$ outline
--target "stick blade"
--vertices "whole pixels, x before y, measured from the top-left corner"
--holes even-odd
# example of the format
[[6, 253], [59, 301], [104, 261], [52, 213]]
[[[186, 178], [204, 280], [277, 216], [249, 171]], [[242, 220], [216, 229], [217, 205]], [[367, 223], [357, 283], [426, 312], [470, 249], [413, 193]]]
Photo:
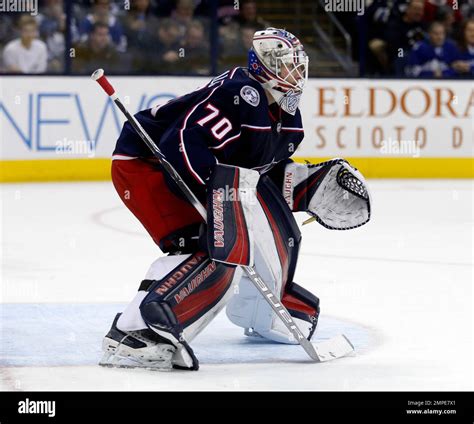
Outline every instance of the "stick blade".
[[324, 362], [332, 360], [349, 355], [355, 350], [352, 344], [345, 335], [341, 334], [333, 338], [316, 343], [312, 343], [317, 353], [320, 362]]

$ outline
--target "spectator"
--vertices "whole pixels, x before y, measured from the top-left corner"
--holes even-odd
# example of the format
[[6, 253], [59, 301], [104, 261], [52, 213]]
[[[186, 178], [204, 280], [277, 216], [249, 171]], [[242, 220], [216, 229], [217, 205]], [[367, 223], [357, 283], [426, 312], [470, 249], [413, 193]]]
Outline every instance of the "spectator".
[[238, 16], [239, 12], [239, 3], [236, 3], [235, 0], [220, 0], [217, 12], [218, 24], [222, 25], [226, 25], [230, 23], [234, 19]]
[[424, 20], [429, 23], [430, 23], [438, 19], [438, 14], [440, 11], [440, 9], [451, 9], [454, 13], [454, 18], [455, 22], [459, 23], [462, 19], [462, 15], [460, 11], [459, 4], [459, 0], [425, 0], [425, 7]]
[[456, 28], [455, 23], [455, 15], [453, 10], [448, 6], [443, 6], [438, 9], [435, 20], [442, 23], [445, 27], [446, 35], [449, 37], [454, 37]]
[[219, 36], [218, 38], [220, 54], [226, 55], [232, 49], [236, 46], [238, 42], [239, 32], [239, 25], [235, 21], [231, 21], [231, 22], [225, 25], [220, 26], [218, 30]]
[[91, 32], [95, 23], [101, 23], [108, 26], [110, 36], [118, 51], [122, 52], [126, 51], [127, 41], [120, 23], [115, 14], [111, 10], [110, 0], [94, 0], [93, 11], [82, 20], [79, 25], [79, 30], [81, 41], [85, 41]]
[[108, 71], [115, 72], [119, 70], [127, 73], [126, 58], [122, 56], [123, 61], [121, 68], [119, 55], [114, 45], [110, 39], [109, 26], [101, 22], [98, 22], [93, 25], [90, 35], [86, 41], [79, 44], [75, 49], [75, 58], [73, 59], [72, 68], [74, 72], [84, 74], [89, 74], [98, 68], [106, 67]]
[[65, 48], [65, 38], [64, 34], [65, 30], [66, 17], [63, 8], [63, 0], [47, 0], [44, 8], [40, 9], [43, 11], [38, 16], [40, 36], [46, 44], [48, 49], [48, 69], [51, 71], [59, 72], [63, 69]]
[[453, 76], [457, 74], [451, 66], [454, 61], [458, 58], [459, 53], [454, 43], [446, 39], [446, 34], [444, 24], [435, 21], [430, 25], [428, 33], [428, 39], [418, 43], [414, 46], [408, 57], [408, 61], [407, 74], [416, 77], [433, 77], [437, 78]]
[[390, 65], [390, 71], [398, 75], [403, 73], [403, 69], [409, 52], [416, 43], [423, 40], [425, 36], [423, 19], [424, 9], [424, 0], [411, 0], [407, 6], [404, 13], [398, 16], [392, 17], [388, 23], [386, 33], [387, 45], [387, 52], [388, 56], [386, 60]]
[[152, 5], [151, 3], [152, 11], [153, 15], [157, 16], [159, 18], [169, 17], [174, 9], [176, 4], [176, 0], [152, 0]]
[[[245, 53], [246, 57], [245, 62], [246, 62], [249, 49], [252, 47], [254, 34], [257, 30], [257, 28], [247, 25], [241, 27], [240, 36], [241, 40], [241, 44]], [[243, 63], [244, 66], [247, 63]]]
[[35, 19], [29, 15], [22, 15], [19, 21], [20, 37], [9, 42], [5, 47], [3, 54], [3, 59], [6, 72], [19, 73], [29, 73], [36, 74], [45, 72], [47, 68], [47, 59], [48, 55], [46, 43], [38, 39], [38, 26]]
[[188, 25], [193, 21], [194, 11], [194, 0], [178, 0], [177, 2], [176, 9], [172, 12], [171, 17], [179, 28], [181, 37], [184, 38], [187, 30]]
[[222, 21], [226, 24], [220, 26], [219, 31], [220, 50], [224, 56], [228, 54], [229, 49], [234, 49], [236, 45], [240, 48], [239, 44], [241, 35], [240, 29], [243, 27], [251, 27], [259, 29], [264, 29], [271, 26], [270, 24], [258, 16], [257, 5], [254, 0], [241, 0], [240, 5], [239, 14], [233, 18], [228, 17], [227, 19]]
[[367, 8], [366, 12], [367, 22], [367, 35], [369, 40], [376, 39], [384, 39], [387, 24], [393, 13], [393, 1], [385, 0], [374, 0]]
[[257, 2], [254, 0], [242, 0], [240, 3], [240, 12], [237, 18], [236, 17], [237, 22], [240, 26], [244, 25], [256, 27], [260, 29], [264, 29], [271, 26], [269, 23], [262, 18], [258, 16], [257, 6]]
[[150, 0], [131, 0], [131, 9], [129, 13], [126, 13], [123, 20], [125, 33], [127, 37], [129, 47], [136, 47], [143, 46], [147, 49], [153, 41], [153, 35], [158, 26], [158, 19], [151, 13], [150, 4]]
[[149, 66], [151, 66], [151, 70], [158, 70], [162, 73], [172, 73], [176, 72], [177, 62], [182, 59], [182, 55], [180, 55], [181, 41], [180, 28], [174, 19], [166, 18], [162, 20], [161, 19], [158, 30], [158, 36], [159, 40], [157, 49], [150, 59]]
[[63, 0], [46, 0], [45, 6], [41, 8], [41, 12], [38, 16], [39, 22], [39, 26], [40, 34], [43, 39], [46, 39], [56, 32], [64, 32], [65, 28], [65, 24], [66, 18], [63, 7]]
[[[194, 13], [194, 17], [203, 17], [207, 19], [210, 17], [213, 12], [214, 4], [216, 3], [215, 0], [197, 0], [193, 3], [195, 3]], [[219, 10], [222, 5], [226, 3], [231, 0], [219, 0], [217, 6], [217, 12], [219, 16]]]
[[462, 76], [474, 76], [474, 18], [472, 18], [466, 21], [465, 21], [462, 27], [462, 37], [459, 60], [455, 61], [452, 65], [453, 69], [457, 72]]
[[2, 12], [0, 15], [0, 45], [5, 45], [9, 41], [10, 41], [17, 36], [20, 34], [15, 34], [15, 26], [13, 17], [17, 14], [13, 12], [12, 13]]
[[388, 72], [389, 68], [389, 61], [387, 51], [386, 31], [388, 22], [393, 13], [393, 0], [375, 0], [368, 5], [365, 13], [367, 26], [368, 50], [367, 63], [366, 65], [370, 74], [383, 74]]
[[248, 50], [252, 47], [253, 37], [255, 33], [258, 29], [252, 26], [244, 25], [239, 29], [239, 36], [235, 43], [220, 49], [220, 66], [222, 69], [231, 67], [246, 66], [248, 58]]
[[461, 15], [462, 15], [464, 19], [469, 19], [474, 18], [474, 0], [468, 0], [463, 4], [462, 4], [460, 9], [461, 11]]
[[151, 13], [150, 4], [150, 0], [131, 0], [131, 11], [125, 15], [123, 19], [124, 30], [127, 40], [128, 47], [127, 50], [132, 58], [134, 72], [142, 72], [147, 66], [149, 53], [156, 47], [158, 40], [158, 29], [159, 23], [157, 18]]
[[187, 71], [191, 71], [192, 73], [205, 74], [209, 74], [210, 70], [210, 53], [209, 44], [206, 38], [203, 24], [197, 20], [188, 25], [184, 43], [184, 55]]

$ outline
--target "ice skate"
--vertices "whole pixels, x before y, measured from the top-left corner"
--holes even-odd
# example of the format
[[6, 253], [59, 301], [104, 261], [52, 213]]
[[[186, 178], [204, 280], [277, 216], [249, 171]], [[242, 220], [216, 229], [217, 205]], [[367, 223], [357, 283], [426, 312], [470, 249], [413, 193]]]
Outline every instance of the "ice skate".
[[172, 344], [149, 329], [129, 332], [122, 331], [117, 328], [117, 321], [121, 314], [117, 314], [109, 331], [103, 340], [102, 347], [104, 353], [98, 365], [105, 366], [123, 368], [142, 368], [158, 370], [169, 370], [173, 368], [172, 358], [177, 349]]

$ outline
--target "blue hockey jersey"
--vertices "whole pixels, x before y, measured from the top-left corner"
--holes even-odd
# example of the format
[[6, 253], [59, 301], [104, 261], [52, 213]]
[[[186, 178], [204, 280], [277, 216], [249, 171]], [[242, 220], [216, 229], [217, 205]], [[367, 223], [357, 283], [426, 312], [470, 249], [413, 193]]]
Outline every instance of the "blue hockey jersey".
[[470, 70], [467, 76], [474, 76], [474, 47], [469, 47], [461, 51], [460, 54], [459, 60], [465, 61], [469, 62], [470, 66]]
[[[250, 78], [245, 68], [236, 68], [214, 78], [204, 87], [170, 101], [164, 105], [151, 109], [144, 110], [135, 115], [140, 123], [156, 143], [169, 161], [188, 184], [202, 187], [209, 178], [216, 163], [221, 163], [258, 170], [262, 173], [268, 171], [277, 163], [289, 159], [304, 138], [300, 110], [296, 111], [295, 115], [291, 115], [280, 109], [276, 103], [269, 105], [263, 87], [256, 81]], [[127, 121], [124, 125], [113, 154], [145, 158], [153, 156], [148, 148]]]
[[410, 76], [431, 77], [435, 75], [435, 70], [440, 70], [443, 76], [455, 76], [456, 72], [451, 67], [451, 63], [459, 58], [459, 53], [457, 48], [454, 43], [448, 40], [441, 47], [435, 47], [427, 40], [415, 44], [409, 55], [407, 64], [409, 73]]

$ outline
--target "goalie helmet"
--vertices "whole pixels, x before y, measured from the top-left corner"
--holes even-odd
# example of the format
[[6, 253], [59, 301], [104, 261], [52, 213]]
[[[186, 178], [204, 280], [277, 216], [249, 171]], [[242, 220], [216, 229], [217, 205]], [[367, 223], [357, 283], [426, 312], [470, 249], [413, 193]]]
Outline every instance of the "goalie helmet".
[[254, 34], [252, 46], [249, 52], [249, 60], [248, 67], [251, 74], [271, 95], [284, 111], [294, 115], [297, 109], [303, 89], [308, 77], [308, 64], [309, 60], [300, 41], [291, 33], [282, 29], [268, 28], [263, 31], [258, 31]]

